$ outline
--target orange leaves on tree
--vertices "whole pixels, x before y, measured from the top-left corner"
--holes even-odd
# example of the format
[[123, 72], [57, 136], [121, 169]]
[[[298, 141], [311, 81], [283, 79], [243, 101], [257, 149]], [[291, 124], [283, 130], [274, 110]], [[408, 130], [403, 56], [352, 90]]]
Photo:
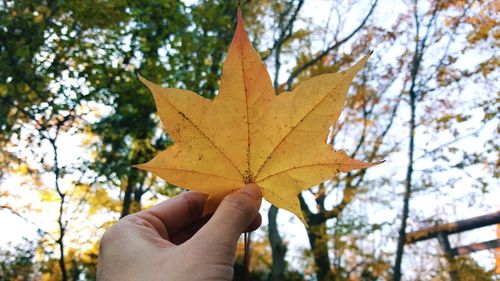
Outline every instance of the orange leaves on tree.
[[213, 212], [224, 196], [252, 182], [261, 188], [264, 198], [274, 205], [294, 213], [305, 223], [297, 196], [301, 191], [334, 177], [339, 173], [374, 165], [352, 159], [343, 152], [334, 150], [326, 141], [330, 126], [337, 120], [342, 110], [349, 86], [354, 76], [366, 63], [368, 55], [352, 67], [342, 72], [317, 76], [302, 83], [292, 92], [286, 92], [276, 96], [268, 73], [258, 54], [251, 44], [244, 29], [242, 16], [239, 10], [237, 28], [224, 63], [219, 92], [214, 101], [204, 98], [191, 91], [160, 87], [140, 77], [153, 93], [162, 123], [175, 143], [150, 161], [137, 167], [150, 171], [172, 184], [210, 195], [205, 208], [206, 213]]

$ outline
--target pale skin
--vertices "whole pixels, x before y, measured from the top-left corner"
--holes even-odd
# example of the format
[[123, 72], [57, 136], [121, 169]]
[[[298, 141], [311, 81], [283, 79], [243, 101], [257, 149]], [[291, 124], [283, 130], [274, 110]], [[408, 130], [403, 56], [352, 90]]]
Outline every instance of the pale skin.
[[158, 204], [151, 208], [125, 217], [105, 232], [101, 240], [100, 251], [97, 273], [97, 279], [101, 281], [120, 280], [195, 281], [200, 280], [215, 281], [232, 280], [237, 241], [243, 232], [252, 231], [258, 228], [261, 223], [261, 217], [258, 211], [260, 207], [262, 196], [261, 189], [254, 184], [248, 184], [243, 188], [225, 197], [213, 216], [203, 218], [203, 209], [207, 196], [196, 192], [187, 192]]

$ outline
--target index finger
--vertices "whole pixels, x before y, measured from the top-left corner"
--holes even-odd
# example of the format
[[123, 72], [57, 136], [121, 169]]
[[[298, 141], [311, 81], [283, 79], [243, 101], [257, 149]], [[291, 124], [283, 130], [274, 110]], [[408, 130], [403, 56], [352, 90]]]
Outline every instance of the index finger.
[[165, 226], [168, 233], [174, 233], [196, 222], [203, 218], [203, 212], [205, 203], [207, 199], [207, 195], [202, 193], [189, 191], [160, 203], [144, 211], [158, 218]]

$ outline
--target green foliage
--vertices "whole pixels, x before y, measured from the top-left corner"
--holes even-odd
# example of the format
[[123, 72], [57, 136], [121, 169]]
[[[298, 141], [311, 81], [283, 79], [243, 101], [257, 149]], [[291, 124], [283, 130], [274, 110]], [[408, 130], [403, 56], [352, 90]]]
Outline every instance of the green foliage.
[[24, 243], [26, 244], [21, 245], [17, 245], [11, 249], [4, 249], [0, 250], [0, 280], [32, 280], [33, 278], [36, 267], [34, 259], [36, 246], [29, 242]]

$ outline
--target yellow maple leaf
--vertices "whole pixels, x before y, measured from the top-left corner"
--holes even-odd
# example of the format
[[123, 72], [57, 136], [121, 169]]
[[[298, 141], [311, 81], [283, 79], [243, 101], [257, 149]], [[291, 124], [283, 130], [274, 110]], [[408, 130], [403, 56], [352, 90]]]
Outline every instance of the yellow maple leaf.
[[366, 63], [368, 55], [352, 67], [342, 72], [317, 76], [302, 83], [293, 91], [276, 95], [266, 68], [250, 42], [244, 29], [241, 11], [238, 11], [238, 23], [223, 68], [219, 92], [214, 101], [204, 98], [191, 91], [171, 88], [163, 88], [141, 77], [153, 94], [160, 118], [168, 133], [174, 141], [174, 145], [159, 154], [150, 161], [135, 167], [150, 171], [172, 184], [209, 195], [205, 208], [206, 213], [213, 212], [224, 196], [242, 187], [247, 183], [255, 183], [261, 188], [264, 198], [275, 206], [292, 212], [305, 223], [297, 195], [304, 190], [334, 177], [339, 173], [375, 165], [351, 159], [345, 152], [334, 150], [326, 141], [330, 126], [338, 119], [343, 107], [348, 88], [354, 76]]

